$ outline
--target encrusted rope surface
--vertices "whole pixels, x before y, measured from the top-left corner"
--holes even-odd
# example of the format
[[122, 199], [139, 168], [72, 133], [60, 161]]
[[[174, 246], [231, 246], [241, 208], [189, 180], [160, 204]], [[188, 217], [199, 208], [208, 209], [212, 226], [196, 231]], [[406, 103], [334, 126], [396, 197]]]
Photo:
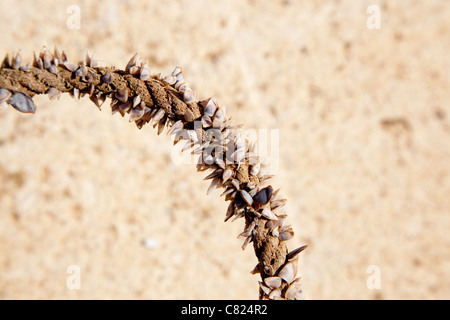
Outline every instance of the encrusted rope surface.
[[306, 245], [289, 252], [285, 242], [294, 236], [292, 228], [283, 224], [286, 218], [283, 207], [286, 202], [271, 186], [262, 187], [271, 176], [265, 173], [256, 149], [256, 144], [249, 139], [240, 126], [233, 124], [226, 115], [225, 109], [217, 104], [213, 97], [202, 101], [194, 101], [194, 95], [188, 84], [184, 81], [181, 68], [177, 67], [169, 76], [151, 75], [147, 63], [133, 56], [123, 71], [112, 67], [99, 67], [94, 56], [87, 55], [86, 60], [78, 63], [69, 62], [65, 53], [56, 49], [51, 53], [43, 48], [32, 64], [22, 65], [19, 52], [10, 59], [6, 56], [2, 63], [0, 71], [0, 107], [9, 104], [20, 112], [33, 113], [36, 109], [32, 97], [37, 94], [47, 94], [50, 99], [58, 98], [61, 93], [67, 92], [77, 99], [87, 94], [99, 109], [107, 98], [111, 98], [111, 108], [113, 113], [119, 112], [123, 116], [128, 113], [130, 122], [134, 122], [139, 129], [148, 122], [158, 129], [158, 135], [167, 127], [168, 133], [175, 136], [174, 144], [185, 139], [186, 145], [183, 150], [189, 150], [200, 156], [197, 165], [199, 171], [212, 170], [205, 179], [212, 179], [208, 194], [218, 187], [224, 187], [223, 197], [230, 202], [225, 219], [245, 217], [245, 230], [238, 236], [244, 239], [243, 249], [252, 241], [258, 263], [251, 273], [261, 275], [259, 299], [302, 299], [300, 278], [296, 278], [299, 253], [304, 250]]

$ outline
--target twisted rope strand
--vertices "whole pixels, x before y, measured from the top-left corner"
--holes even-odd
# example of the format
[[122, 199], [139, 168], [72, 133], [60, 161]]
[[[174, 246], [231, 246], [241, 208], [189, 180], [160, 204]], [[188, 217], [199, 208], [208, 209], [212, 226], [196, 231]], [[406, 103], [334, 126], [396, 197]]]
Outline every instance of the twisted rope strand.
[[244, 239], [243, 250], [252, 241], [258, 263], [251, 273], [261, 275], [259, 299], [302, 299], [300, 278], [296, 278], [299, 253], [305, 250], [306, 245], [289, 252], [285, 242], [294, 236], [292, 228], [283, 224], [287, 216], [281, 210], [287, 200], [278, 196], [278, 190], [274, 191], [272, 186], [262, 187], [262, 184], [271, 177], [264, 174], [255, 146], [244, 133], [240, 126], [236, 126], [227, 117], [224, 108], [218, 105], [213, 97], [202, 101], [194, 101], [193, 91], [184, 80], [182, 70], [178, 66], [169, 76], [151, 75], [147, 63], [138, 59], [136, 54], [131, 58], [124, 70], [98, 66], [94, 56], [88, 54], [85, 60], [76, 64], [68, 61], [66, 54], [55, 49], [53, 55], [43, 48], [38, 56], [34, 55], [33, 64], [22, 65], [19, 52], [11, 58], [7, 55], [2, 62], [0, 72], [0, 105], [9, 104], [20, 112], [34, 113], [36, 109], [32, 97], [38, 94], [47, 94], [50, 99], [58, 98], [61, 93], [68, 93], [77, 99], [87, 94], [99, 109], [107, 98], [111, 98], [111, 107], [113, 114], [118, 112], [123, 116], [129, 113], [129, 121], [135, 123], [139, 129], [149, 122], [156, 128], [159, 135], [166, 127], [170, 128], [168, 133], [175, 136], [174, 144], [186, 139], [185, 148], [200, 156], [197, 165], [198, 171], [213, 170], [205, 179], [212, 179], [208, 194], [218, 187], [226, 189], [222, 194], [230, 202], [224, 221], [245, 217], [245, 229], [239, 236]]

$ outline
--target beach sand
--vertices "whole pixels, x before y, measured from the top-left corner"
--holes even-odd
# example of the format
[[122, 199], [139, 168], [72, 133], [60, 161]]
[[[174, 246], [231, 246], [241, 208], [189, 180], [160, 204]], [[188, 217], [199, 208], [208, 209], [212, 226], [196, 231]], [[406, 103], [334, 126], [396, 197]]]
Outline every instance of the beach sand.
[[[281, 1], [164, 1], [1, 1], [0, 8], [1, 55], [21, 50], [24, 62], [31, 62], [33, 53], [43, 47], [64, 49], [71, 61], [83, 60], [88, 51], [95, 53], [100, 65], [123, 68], [134, 53], [148, 60], [152, 73], [168, 74], [179, 65], [199, 100], [214, 96], [233, 119], [272, 143], [277, 174], [269, 183], [288, 199], [286, 224], [291, 224], [296, 234], [288, 243], [289, 250], [308, 244], [298, 263], [305, 299], [449, 299], [450, 295], [450, 108], [449, 2], [442, 1]], [[140, 130], [117, 114], [112, 117], [108, 102], [100, 112], [86, 96], [77, 102], [66, 95], [53, 102], [43, 95], [34, 98], [38, 111], [32, 115], [21, 114], [10, 108], [0, 111], [0, 299], [258, 299], [258, 275], [249, 274], [257, 262], [251, 245], [243, 252], [237, 235], [244, 229], [244, 220], [223, 223], [227, 206], [218, 189], [207, 197], [208, 184], [192, 163], [177, 163], [177, 153], [166, 134], [157, 135], [151, 125]], [[379, 9], [379, 29], [375, 28]]]

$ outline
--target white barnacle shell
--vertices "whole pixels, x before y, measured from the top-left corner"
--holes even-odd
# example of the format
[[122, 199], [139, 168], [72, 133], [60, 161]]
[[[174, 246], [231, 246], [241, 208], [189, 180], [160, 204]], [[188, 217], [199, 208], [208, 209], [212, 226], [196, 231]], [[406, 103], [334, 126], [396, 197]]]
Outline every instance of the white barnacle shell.
[[137, 53], [135, 53], [131, 58], [127, 64], [125, 68], [126, 73], [127, 72], [130, 72], [130, 69], [134, 66], [136, 65], [137, 59]]
[[136, 107], [134, 108], [132, 108], [130, 112], [129, 122], [137, 121], [137, 120], [141, 119], [145, 112], [145, 110], [144, 108]]
[[277, 216], [273, 213], [272, 212], [269, 208], [264, 208], [261, 213], [261, 215], [269, 220], [278, 220]]
[[247, 191], [243, 190], [241, 190], [240, 193], [243, 199], [247, 204], [251, 206], [253, 202], [253, 199], [252, 198]]
[[284, 206], [287, 201], [286, 199], [279, 199], [271, 201], [270, 206], [272, 210], [276, 208], [279, 208]]
[[217, 109], [217, 105], [215, 102], [214, 98], [209, 98], [208, 100], [202, 101], [204, 102], [206, 101], [206, 103], [204, 107], [204, 115], [205, 115], [211, 118], [213, 117]]
[[211, 182], [211, 183], [207, 191], [207, 195], [211, 194], [217, 187], [218, 186], [220, 182], [220, 178], [214, 178]]
[[129, 70], [129, 73], [133, 75], [137, 75], [140, 74], [140, 67], [136, 66], [132, 66]]
[[264, 284], [262, 284], [264, 283], [259, 281], [259, 285], [261, 289], [265, 295], [269, 296], [269, 294], [270, 294], [272, 290]]
[[226, 216], [224, 222], [228, 221], [235, 213], [235, 207], [233, 202], [231, 202], [228, 207], [227, 209]]
[[275, 237], [279, 237], [279, 229], [278, 227], [274, 227], [276, 228], [272, 229], [271, 234]]
[[256, 274], [260, 273], [259, 266], [259, 262], [252, 270], [250, 273], [253, 275]]
[[178, 74], [182, 73], [182, 68], [180, 67], [176, 67], [172, 72], [171, 74], [174, 76], [177, 76]]
[[80, 77], [82, 77], [86, 75], [87, 74], [87, 70], [85, 66], [83, 65], [82, 65], [76, 70], [75, 75], [75, 76]]
[[286, 291], [285, 294], [285, 298], [287, 299], [294, 300], [299, 300], [303, 298], [303, 296], [301, 288], [302, 283], [300, 278], [296, 278], [290, 285]]
[[80, 101], [79, 100], [81, 96], [81, 94], [79, 90], [79, 89], [74, 87], [73, 90], [73, 96], [76, 101]]
[[153, 123], [157, 123], [163, 119], [163, 118], [165, 114], [165, 113], [164, 109], [159, 109], [153, 117]]
[[11, 96], [11, 94], [8, 90], [1, 88], [0, 89], [0, 103], [6, 102]]
[[207, 128], [211, 126], [212, 124], [212, 122], [209, 116], [205, 115], [203, 116], [202, 116], [201, 120], [202, 126], [203, 128]]
[[182, 120], [178, 120], [180, 121], [175, 122], [172, 126], [168, 131], [168, 133], [169, 135], [178, 133], [179, 131], [183, 129], [184, 125], [183, 121]]
[[[19, 70], [26, 72], [30, 71], [31, 67], [30, 63], [27, 63], [27, 64], [20, 67]], [[58, 74], [57, 73], [56, 71], [56, 73], [51, 71], [52, 70], [48, 70], [52, 73]], [[56, 68], [54, 65], [53, 68], [54, 66], [56, 70]]]
[[107, 84], [110, 84], [112, 81], [112, 77], [111, 73], [107, 73], [101, 77], [101, 80]]
[[[72, 72], [75, 72], [78, 68], [78, 64], [66, 61], [62, 64], [66, 67], [66, 69]], [[41, 62], [43, 61], [41, 60], [40, 60]]]
[[94, 53], [90, 54], [89, 51], [86, 56], [86, 65], [91, 67], [94, 68], [98, 66], [98, 63], [96, 59], [96, 54]]
[[246, 237], [243, 244], [241, 248], [243, 249], [241, 250], [245, 250], [245, 249], [250, 242], [251, 242], [253, 237], [251, 235], [247, 237]]
[[133, 99], [133, 104], [132, 106], [133, 108], [140, 104], [141, 100], [141, 99], [140, 95], [136, 95]]
[[142, 68], [141, 66], [140, 76], [140, 80], [145, 81], [149, 79], [150, 77], [150, 71], [148, 67], [147, 66], [143, 66]]
[[183, 95], [183, 99], [185, 103], [189, 103], [193, 101], [194, 99], [194, 95], [193, 91], [189, 88], [188, 88], [184, 91]]
[[184, 78], [182, 73], [180, 72], [177, 76], [176, 74], [176, 78], [177, 82], [181, 82], [180, 83], [184, 81]]
[[296, 260], [294, 261], [290, 261], [285, 264], [281, 269], [278, 274], [278, 276], [288, 283], [291, 283], [294, 279], [296, 275], [297, 271], [297, 262]]
[[275, 289], [271, 291], [269, 295], [269, 299], [273, 300], [276, 299], [280, 298], [281, 296], [281, 290], [279, 289]]
[[20, 112], [25, 113], [34, 113], [36, 109], [36, 107], [33, 101], [29, 95], [25, 93], [19, 92], [11, 96], [7, 102], [9, 104], [14, 108]]
[[309, 246], [305, 245], [303, 246], [302, 246], [289, 252], [287, 256], [287, 259], [290, 261], [297, 259], [299, 254]]
[[114, 93], [115, 98], [120, 101], [122, 102], [126, 102], [128, 99], [128, 93], [127, 89], [117, 89]]
[[51, 101], [52, 100], [53, 100], [60, 97], [61, 93], [58, 89], [51, 87], [46, 93]]
[[[48, 69], [49, 72], [53, 74], [58, 74], [58, 67], [57, 69], [56, 65], [51, 65]], [[29, 69], [29, 65], [27, 63], [27, 66], [23, 66], [24, 68], [21, 67], [21, 70], [26, 71], [30, 70]]]
[[222, 176], [223, 182], [225, 182], [229, 179], [231, 178], [233, 171], [231, 169], [227, 169], [223, 171], [223, 175]]
[[271, 276], [273, 277], [268, 277], [264, 279], [264, 283], [269, 287], [273, 289], [276, 289], [280, 287], [282, 283], [282, 279], [280, 277], [276, 276]]
[[20, 50], [14, 57], [13, 55], [12, 63], [12, 67], [17, 70], [18, 69], [20, 68], [22, 59], [20, 54]]
[[290, 231], [287, 231], [280, 233], [279, 238], [281, 241], [286, 241], [290, 239], [294, 236], [294, 232], [292, 230], [288, 230]]
[[165, 76], [161, 81], [162, 81], [164, 85], [172, 85], [176, 83], [176, 77], [172, 75], [167, 75], [169, 76]]

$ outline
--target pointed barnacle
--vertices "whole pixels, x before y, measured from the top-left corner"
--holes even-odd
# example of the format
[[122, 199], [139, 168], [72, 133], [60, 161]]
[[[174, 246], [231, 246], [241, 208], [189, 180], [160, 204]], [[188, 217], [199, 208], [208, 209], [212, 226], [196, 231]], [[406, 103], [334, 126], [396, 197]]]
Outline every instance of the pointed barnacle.
[[12, 63], [12, 67], [17, 70], [20, 68], [22, 59], [20, 54], [20, 50], [14, 57], [13, 55]]
[[107, 73], [101, 77], [101, 80], [107, 84], [110, 84], [112, 81], [112, 77], [111, 73]]
[[150, 71], [148, 67], [146, 66], [145, 66], [141, 67], [141, 68], [139, 77], [141, 81], [145, 81], [149, 79], [150, 77]]
[[264, 208], [261, 213], [262, 216], [269, 220], [278, 220], [277, 216], [274, 214], [272, 212], [269, 208]]
[[240, 193], [242, 198], [247, 204], [251, 206], [253, 202], [253, 200], [251, 196], [249, 195], [247, 191], [243, 190], [241, 190]]
[[218, 169], [215, 170], [203, 179], [204, 180], [206, 180], [214, 178], [221, 176], [221, 174], [222, 170], [218, 168]]
[[217, 187], [218, 186], [220, 182], [220, 178], [214, 178], [211, 182], [211, 183], [207, 191], [207, 195], [211, 194]]
[[134, 66], [136, 65], [137, 59], [137, 53], [135, 53], [129, 61], [126, 66], [125, 70], [126, 72], [130, 72], [130, 69]]
[[66, 68], [68, 70], [72, 72], [75, 72], [78, 68], [78, 64], [70, 62], [66, 61], [68, 62], [64, 62], [63, 64]]
[[272, 210], [274, 209], [283, 207], [286, 204], [287, 200], [288, 199], [279, 199], [275, 200], [272, 200], [270, 204], [270, 206]]
[[55, 45], [54, 50], [54, 58], [57, 59], [57, 63], [54, 64], [57, 64], [60, 62], [63, 62], [63, 60], [60, 52], [58, 48]]
[[258, 161], [257, 163], [251, 166], [250, 174], [254, 176], [257, 176], [260, 171], [260, 164]]
[[264, 273], [270, 276], [272, 276], [274, 274], [273, 267], [271, 265], [265, 264], [264, 263], [264, 267], [263, 269]]
[[227, 169], [223, 171], [223, 175], [222, 176], [223, 182], [225, 182], [229, 179], [231, 178], [233, 171], [231, 169]]
[[241, 250], [245, 250], [245, 249], [250, 242], [251, 242], [253, 238], [252, 236], [247, 236], [249, 237], [246, 237], [243, 244], [241, 248], [243, 249]]
[[289, 252], [287, 256], [287, 259], [290, 261], [295, 260], [301, 252], [305, 250], [308, 246], [309, 245], [305, 245], [303, 246], [302, 246]]
[[144, 109], [138, 107], [136, 108], [132, 108], [130, 112], [129, 122], [137, 121], [137, 120], [141, 119], [144, 114]]
[[294, 236], [294, 233], [292, 229], [288, 229], [290, 230], [287, 230], [283, 232], [282, 233], [280, 229], [280, 233], [279, 236], [280, 241], [286, 241], [290, 239]]
[[[106, 100], [106, 96], [101, 94], [95, 94], [91, 93], [89, 97], [90, 99], [99, 109], [100, 110], [102, 105], [105, 101]], [[119, 107], [117, 103], [112, 106], [112, 108], [113, 114], [118, 111]]]
[[276, 289], [280, 287], [282, 283], [282, 279], [280, 277], [276, 276], [271, 276], [273, 277], [268, 277], [264, 279], [264, 282], [268, 287], [272, 289]]
[[238, 237], [247, 237], [251, 236], [254, 229], [256, 225], [256, 220], [252, 220], [252, 221], [248, 226]]
[[158, 125], [157, 134], [158, 135], [160, 135], [163, 131], [165, 127], [166, 122], [164, 118], [163, 119], [159, 121], [157, 125]]
[[82, 65], [76, 70], [75, 75], [77, 77], [84, 77], [87, 73], [87, 69], [84, 64]]
[[178, 74], [182, 73], [182, 68], [180, 67], [175, 67], [175, 68], [172, 72], [171, 74], [176, 77]]
[[259, 262], [252, 270], [250, 273], [253, 275], [256, 274], [260, 273], [259, 266]]
[[45, 50], [40, 53], [40, 57], [43, 62], [43, 66], [45, 70], [49, 69], [52, 64], [53, 60], [52, 62], [53, 58], [51, 54], [50, 54]]
[[11, 94], [8, 90], [1, 88], [0, 89], [0, 103], [6, 102], [11, 96]]
[[281, 298], [281, 290], [279, 289], [274, 289], [274, 291], [273, 289], [269, 295], [269, 299], [274, 300], [280, 298]]
[[98, 63], [95, 56], [96, 56], [95, 53], [92, 53], [92, 55], [88, 52], [86, 55], [86, 65], [90, 67], [94, 68], [98, 66]]
[[73, 89], [73, 93], [72, 94], [75, 100], [78, 101], [79, 101], [80, 97], [81, 97], [81, 93], [79, 89], [74, 87]]
[[48, 69], [49, 72], [53, 74], [58, 74], [58, 67], [57, 69], [56, 65], [52, 64]]
[[133, 104], [132, 106], [133, 108], [140, 104], [141, 100], [140, 95], [136, 95], [133, 99]]
[[235, 213], [235, 207], [234, 202], [231, 202], [228, 207], [227, 210], [224, 222], [228, 221]]
[[164, 85], [172, 85], [176, 83], [176, 77], [172, 75], [167, 75], [169, 76], [166, 76], [161, 80]]
[[172, 125], [172, 127], [168, 130], [168, 134], [170, 135], [178, 133], [179, 131], [183, 129], [184, 125], [183, 121], [181, 120], [178, 121]]
[[116, 99], [122, 102], [126, 102], [128, 99], [128, 93], [127, 89], [119, 89], [115, 91], [114, 95]]
[[43, 68], [43, 63], [41, 59], [40, 58], [36, 58], [38, 59], [34, 60], [33, 65], [34, 67], [38, 67], [37, 68], [42, 70], [44, 67]]
[[129, 69], [129, 73], [133, 75], [139, 75], [140, 73], [140, 69], [142, 69], [138, 66], [133, 66]]
[[289, 261], [281, 268], [278, 274], [278, 276], [288, 283], [291, 283], [294, 279], [296, 275], [297, 271], [297, 262], [295, 261]]
[[201, 120], [202, 126], [203, 128], [207, 128], [211, 126], [212, 124], [212, 122], [209, 116], [205, 115], [203, 115]]
[[58, 89], [52, 87], [46, 92], [50, 100], [53, 100], [60, 97], [61, 93]]
[[94, 74], [91, 70], [88, 69], [88, 71], [85, 77], [85, 81], [87, 81], [89, 83], [93, 83], [96, 79], [96, 78]]
[[122, 116], [130, 110], [132, 105], [131, 101], [127, 101], [125, 102], [118, 102], [118, 109]]
[[296, 278], [290, 285], [286, 291], [285, 294], [285, 298], [287, 299], [294, 300], [299, 300], [303, 298], [303, 296], [301, 288], [302, 283], [300, 278]]
[[272, 195], [273, 189], [270, 185], [267, 187], [262, 189], [254, 196], [254, 200], [259, 203], [259, 204], [264, 205], [269, 201]]
[[195, 115], [193, 111], [191, 109], [187, 108], [186, 109], [184, 113], [184, 117], [185, 121], [190, 122], [194, 121], [196, 116]]
[[94, 84], [91, 84], [89, 91], [89, 96], [93, 96], [95, 91], [95, 87]]
[[25, 93], [19, 92], [11, 96], [7, 102], [9, 104], [13, 107], [20, 112], [25, 113], [33, 113], [36, 111], [36, 107], [33, 101], [29, 95]]
[[2, 62], [1, 67], [4, 68], [10, 68], [10, 61], [9, 56], [10, 55], [6, 54]]
[[184, 91], [183, 95], [183, 99], [185, 103], [189, 103], [193, 101], [194, 99], [194, 95], [193, 91], [189, 88], [188, 88]]
[[209, 99], [202, 101], [202, 106], [204, 106], [204, 115], [208, 116], [211, 118], [213, 117], [217, 109], [217, 106], [215, 102], [214, 98], [209, 98]]
[[269, 296], [272, 290], [264, 284], [262, 284], [264, 283], [259, 281], [259, 284], [260, 288], [265, 295]]
[[152, 119], [153, 123], [157, 123], [162, 120], [165, 114], [164, 108], [163, 110], [162, 108], [158, 110], [155, 114]]

